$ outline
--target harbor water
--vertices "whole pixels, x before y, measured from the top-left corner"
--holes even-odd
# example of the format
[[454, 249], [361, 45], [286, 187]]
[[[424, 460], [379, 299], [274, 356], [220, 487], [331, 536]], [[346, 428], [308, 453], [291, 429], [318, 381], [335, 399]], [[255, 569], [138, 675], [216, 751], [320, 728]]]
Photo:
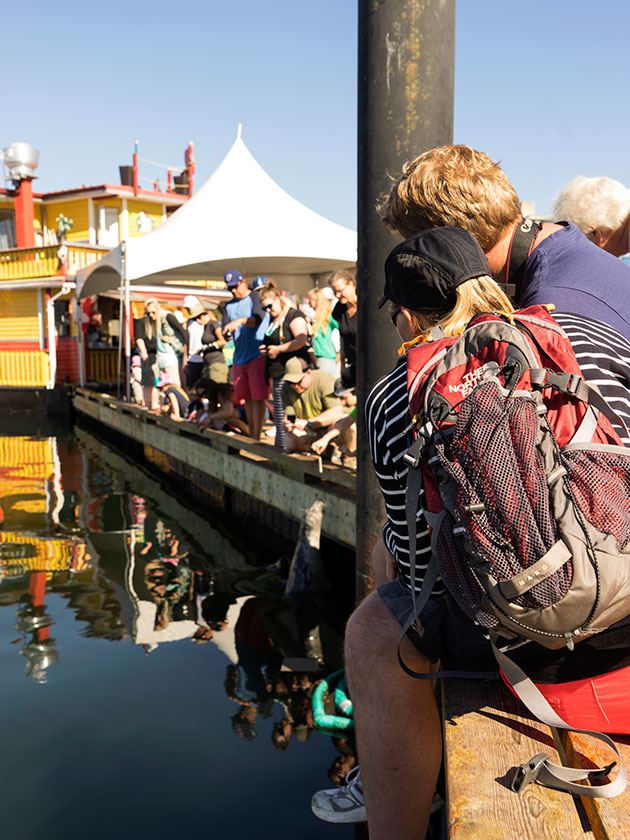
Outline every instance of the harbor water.
[[308, 692], [317, 678], [341, 665], [341, 631], [349, 604], [325, 579], [316, 591], [285, 593], [287, 562], [256, 542], [254, 534], [235, 534], [213, 516], [169, 491], [158, 478], [82, 428], [54, 435], [48, 428], [29, 435], [14, 426], [0, 429], [0, 719], [2, 723], [2, 837], [8, 840], [99, 840], [114, 837], [157, 840], [204, 836], [237, 840], [254, 837], [316, 838], [353, 836], [353, 828], [323, 824], [310, 813], [310, 797], [316, 789], [331, 786], [328, 775], [352, 764], [349, 744], [314, 730]]

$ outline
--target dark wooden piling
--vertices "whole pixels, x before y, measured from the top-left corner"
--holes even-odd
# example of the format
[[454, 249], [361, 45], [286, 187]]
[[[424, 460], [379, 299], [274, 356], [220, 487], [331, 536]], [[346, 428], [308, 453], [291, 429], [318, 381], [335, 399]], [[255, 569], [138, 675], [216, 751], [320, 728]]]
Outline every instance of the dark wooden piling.
[[357, 601], [361, 600], [372, 586], [370, 558], [372, 549], [379, 537], [384, 515], [382, 500], [370, 462], [367, 436], [363, 420], [363, 406], [368, 393], [378, 377], [392, 368], [399, 342], [388, 317], [387, 308], [376, 309], [383, 287], [383, 262], [396, 241], [379, 219], [375, 209], [378, 196], [390, 188], [390, 177], [399, 173], [405, 161], [430, 148], [452, 142], [453, 118], [454, 42], [455, 0], [359, 0], [358, 129], [358, 394], [357, 559]]

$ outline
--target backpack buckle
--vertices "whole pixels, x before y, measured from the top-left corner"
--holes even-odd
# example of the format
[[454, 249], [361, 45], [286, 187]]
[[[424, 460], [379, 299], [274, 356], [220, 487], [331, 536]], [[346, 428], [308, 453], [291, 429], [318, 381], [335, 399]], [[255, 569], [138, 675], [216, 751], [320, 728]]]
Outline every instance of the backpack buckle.
[[522, 764], [517, 768], [511, 784], [511, 787], [514, 792], [519, 793], [527, 785], [536, 781], [544, 763], [548, 760], [549, 756], [542, 753], [534, 756], [527, 762]]
[[574, 396], [576, 395], [583, 381], [580, 375], [572, 373], [559, 373], [548, 371], [544, 384], [562, 393]]
[[425, 445], [425, 441], [421, 433], [419, 434], [409, 449], [403, 454], [402, 459], [415, 470], [419, 467]]

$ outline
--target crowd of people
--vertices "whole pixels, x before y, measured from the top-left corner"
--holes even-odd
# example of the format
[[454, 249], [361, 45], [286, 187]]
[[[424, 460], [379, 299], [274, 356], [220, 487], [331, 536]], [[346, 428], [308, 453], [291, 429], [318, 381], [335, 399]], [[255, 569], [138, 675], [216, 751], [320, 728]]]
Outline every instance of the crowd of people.
[[[407, 507], [405, 454], [412, 441], [407, 389], [407, 347], [432, 338], [434, 328], [457, 337], [476, 313], [498, 310], [508, 313], [534, 304], [555, 306], [554, 317], [570, 341], [585, 382], [596, 388], [621, 420], [616, 430], [624, 445], [630, 445], [630, 268], [619, 258], [630, 251], [630, 190], [612, 179], [577, 177], [558, 194], [552, 223], [522, 219], [520, 198], [499, 166], [483, 153], [458, 144], [427, 151], [406, 164], [377, 209], [383, 221], [402, 241], [386, 260], [383, 304], [389, 300], [391, 320], [402, 342], [401, 355], [391, 372], [376, 383], [366, 402], [366, 422], [372, 458], [388, 515], [371, 560], [377, 587], [352, 614], [346, 630], [346, 673], [354, 707], [359, 760], [343, 786], [314, 794], [313, 811], [324, 820], [349, 823], [368, 820], [371, 838], [424, 838], [441, 765], [441, 729], [431, 680], [412, 680], [400, 667], [394, 651], [413, 608], [412, 584], [419, 590], [432, 552], [430, 531], [420, 502], [416, 515], [415, 556], [410, 557], [410, 536], [402, 512]], [[299, 301], [262, 277], [250, 285], [238, 269], [224, 275], [232, 298], [219, 313], [208, 312], [196, 301], [188, 309], [188, 319], [180, 333], [153, 298], [145, 303], [145, 317], [135, 336], [140, 360], [134, 365], [138, 393], [147, 407], [205, 425], [242, 432], [257, 440], [265, 433], [287, 452], [310, 452], [352, 465], [356, 446], [356, 372], [357, 294], [354, 276], [344, 269], [333, 273], [326, 284]], [[630, 665], [630, 618], [626, 618], [573, 650], [545, 651], [527, 645], [519, 663], [531, 679], [548, 685], [551, 697], [578, 680], [598, 697], [611, 732], [629, 732], [630, 724], [621, 713]], [[400, 651], [414, 671], [425, 674], [471, 657], [487, 671], [488, 640], [456, 606], [438, 577], [433, 589], [422, 636], [413, 623], [402, 638]], [[605, 680], [605, 701], [597, 688]]]
[[254, 440], [271, 437], [277, 447], [289, 452], [310, 453], [348, 467], [355, 466], [356, 436], [356, 289], [353, 275], [345, 269], [333, 272], [324, 286], [312, 289], [303, 300], [278, 288], [273, 280], [259, 275], [249, 284], [239, 269], [226, 272], [224, 279], [233, 299], [213, 310], [205, 307], [195, 295], [186, 297], [183, 310], [167, 311], [155, 297], [144, 301], [144, 317], [134, 323], [135, 346], [131, 361], [131, 390], [134, 401], [153, 411], [205, 427], [247, 435]]

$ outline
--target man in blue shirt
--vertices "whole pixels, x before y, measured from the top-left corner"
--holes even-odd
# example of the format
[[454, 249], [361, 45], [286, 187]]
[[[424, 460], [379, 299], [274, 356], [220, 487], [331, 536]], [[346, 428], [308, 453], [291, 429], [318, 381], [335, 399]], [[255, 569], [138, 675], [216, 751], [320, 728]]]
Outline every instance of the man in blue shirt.
[[538, 224], [522, 217], [518, 194], [501, 168], [485, 154], [464, 145], [448, 145], [427, 151], [405, 165], [402, 173], [377, 210], [388, 227], [405, 238], [425, 229], [447, 226], [461, 227], [475, 236], [488, 260], [495, 280], [515, 286], [514, 299], [517, 307], [553, 302], [558, 311], [586, 316], [609, 325], [630, 340], [630, 269], [622, 262], [589, 241], [574, 225], [566, 222]]
[[238, 405], [244, 399], [250, 437], [259, 441], [265, 414], [265, 402], [269, 395], [269, 386], [265, 376], [265, 358], [260, 354], [257, 330], [266, 314], [262, 308], [259, 299], [252, 296], [247, 283], [241, 272], [237, 270], [229, 270], [224, 277], [227, 287], [233, 295], [233, 300], [226, 305], [223, 314], [223, 333], [226, 338], [233, 337], [235, 347], [232, 368], [234, 380], [235, 400]]

